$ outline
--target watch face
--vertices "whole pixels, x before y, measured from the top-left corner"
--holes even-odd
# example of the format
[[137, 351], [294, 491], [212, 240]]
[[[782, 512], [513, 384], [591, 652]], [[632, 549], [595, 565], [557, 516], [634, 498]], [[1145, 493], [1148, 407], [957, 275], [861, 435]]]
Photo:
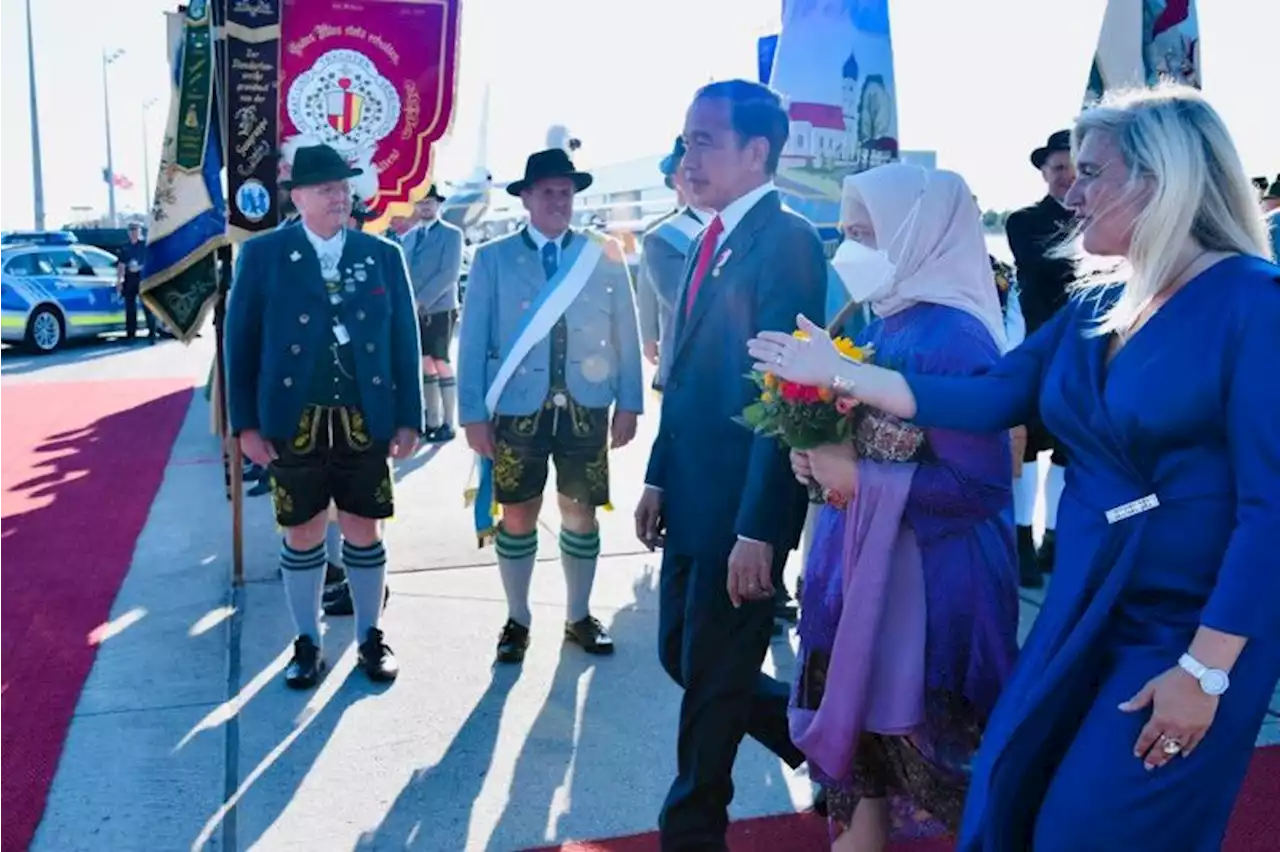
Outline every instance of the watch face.
[[1204, 692], [1214, 696], [1223, 694], [1227, 689], [1229, 682], [1227, 674], [1223, 671], [1215, 669], [1209, 669], [1200, 677], [1200, 683]]

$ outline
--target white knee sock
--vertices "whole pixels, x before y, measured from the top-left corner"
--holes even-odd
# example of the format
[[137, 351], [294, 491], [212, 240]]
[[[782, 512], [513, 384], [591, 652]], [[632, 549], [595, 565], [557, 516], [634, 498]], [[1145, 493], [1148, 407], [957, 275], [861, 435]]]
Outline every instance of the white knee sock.
[[575, 623], [589, 616], [589, 601], [593, 585], [600, 548], [599, 529], [585, 535], [562, 528], [559, 540], [566, 583], [567, 601], [566, 619], [570, 623]]
[[500, 574], [508, 604], [508, 617], [526, 628], [531, 626], [531, 612], [529, 602], [529, 593], [532, 571], [536, 560], [537, 530], [523, 535], [512, 535], [499, 525], [495, 544]]
[[425, 418], [427, 429], [435, 429], [441, 426], [443, 422], [443, 405], [439, 378], [435, 375], [424, 375], [423, 384]]
[[298, 635], [308, 635], [319, 648], [321, 642], [320, 611], [325, 569], [325, 550], [323, 545], [304, 551], [295, 550], [284, 542], [281, 552], [282, 579], [287, 603]]
[[1039, 483], [1038, 462], [1029, 462], [1023, 464], [1021, 475], [1014, 479], [1013, 490], [1015, 517], [1016, 524], [1020, 526], [1032, 526]]
[[1045, 490], [1045, 529], [1051, 531], [1056, 529], [1056, 522], [1060, 500], [1065, 486], [1065, 469], [1061, 466], [1051, 464], [1048, 472]]
[[442, 403], [442, 411], [441, 416], [443, 424], [452, 427], [455, 421], [457, 401], [456, 379], [452, 376], [440, 377], [439, 384]]
[[347, 582], [351, 594], [357, 644], [363, 642], [369, 629], [379, 627], [383, 604], [386, 579], [386, 557], [383, 545], [380, 541], [366, 547], [358, 547], [349, 542], [343, 543], [343, 557]]
[[342, 546], [343, 542], [341, 529], [337, 523], [331, 521], [326, 528], [325, 550], [327, 562], [340, 567], [343, 566]]

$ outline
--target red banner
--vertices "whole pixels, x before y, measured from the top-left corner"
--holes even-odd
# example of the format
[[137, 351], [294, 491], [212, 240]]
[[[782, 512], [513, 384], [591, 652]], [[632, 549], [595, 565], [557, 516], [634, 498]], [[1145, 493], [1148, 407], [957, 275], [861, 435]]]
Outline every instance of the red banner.
[[[379, 234], [394, 216], [409, 214], [413, 202], [425, 195], [431, 182], [431, 146], [448, 131], [455, 103], [459, 0], [283, 0], [280, 93], [280, 135], [282, 144], [297, 136], [335, 146], [352, 164], [376, 174], [376, 194], [367, 202], [378, 218], [365, 228]], [[365, 192], [373, 194], [373, 182], [368, 180]], [[367, 182], [356, 178], [357, 187]]]

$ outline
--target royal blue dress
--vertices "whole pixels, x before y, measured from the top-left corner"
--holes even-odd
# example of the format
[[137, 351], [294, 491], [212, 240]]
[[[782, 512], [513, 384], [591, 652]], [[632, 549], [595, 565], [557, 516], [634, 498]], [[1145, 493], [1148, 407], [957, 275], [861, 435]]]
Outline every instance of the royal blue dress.
[[[1280, 671], [1280, 268], [1256, 258], [1226, 258], [1185, 285], [1107, 362], [1108, 339], [1084, 334], [1101, 307], [1096, 299], [1075, 300], [987, 374], [977, 378], [907, 376], [918, 403], [917, 423], [980, 432], [1025, 422], [1038, 412], [1072, 457], [1058, 518], [1058, 559], [1046, 602], [989, 722], [974, 768], [958, 849], [964, 852], [1050, 852], [1159, 850], [1203, 852], [1218, 850]], [[1132, 749], [1151, 712], [1124, 713], [1116, 706], [1176, 663], [1200, 625], [1249, 638], [1210, 728], [1195, 753], [1148, 772]], [[1159, 506], [1108, 522], [1107, 512], [1153, 494]]]

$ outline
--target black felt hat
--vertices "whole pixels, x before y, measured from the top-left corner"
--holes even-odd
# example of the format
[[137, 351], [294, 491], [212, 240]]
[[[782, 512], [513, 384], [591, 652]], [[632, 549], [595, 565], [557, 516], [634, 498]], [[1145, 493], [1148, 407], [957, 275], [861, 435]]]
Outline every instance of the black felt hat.
[[437, 184], [433, 183], [430, 187], [428, 193], [421, 200], [433, 199], [441, 203], [447, 202], [447, 197], [440, 194], [438, 190]]
[[1263, 199], [1280, 199], [1280, 174], [1278, 174], [1274, 182], [1272, 182], [1263, 195]]
[[343, 180], [362, 174], [364, 169], [351, 167], [335, 149], [326, 145], [318, 145], [299, 148], [295, 155], [289, 179], [280, 182], [281, 187], [287, 190], [301, 187], [317, 185], [339, 180]]
[[1051, 134], [1044, 146], [1037, 148], [1031, 153], [1030, 160], [1035, 169], [1041, 169], [1052, 153], [1071, 150], [1070, 131], [1062, 130]]
[[559, 148], [553, 148], [535, 153], [528, 158], [523, 179], [513, 182], [507, 186], [507, 192], [513, 196], [518, 196], [525, 190], [540, 180], [553, 177], [569, 177], [575, 185], [575, 192], [580, 192], [588, 188], [593, 182], [592, 176], [588, 173], [577, 171], [567, 152]]
[[370, 210], [363, 200], [357, 196], [353, 198], [351, 213], [351, 218], [355, 219], [358, 223], [364, 223], [372, 220], [376, 218], [376, 214]]

